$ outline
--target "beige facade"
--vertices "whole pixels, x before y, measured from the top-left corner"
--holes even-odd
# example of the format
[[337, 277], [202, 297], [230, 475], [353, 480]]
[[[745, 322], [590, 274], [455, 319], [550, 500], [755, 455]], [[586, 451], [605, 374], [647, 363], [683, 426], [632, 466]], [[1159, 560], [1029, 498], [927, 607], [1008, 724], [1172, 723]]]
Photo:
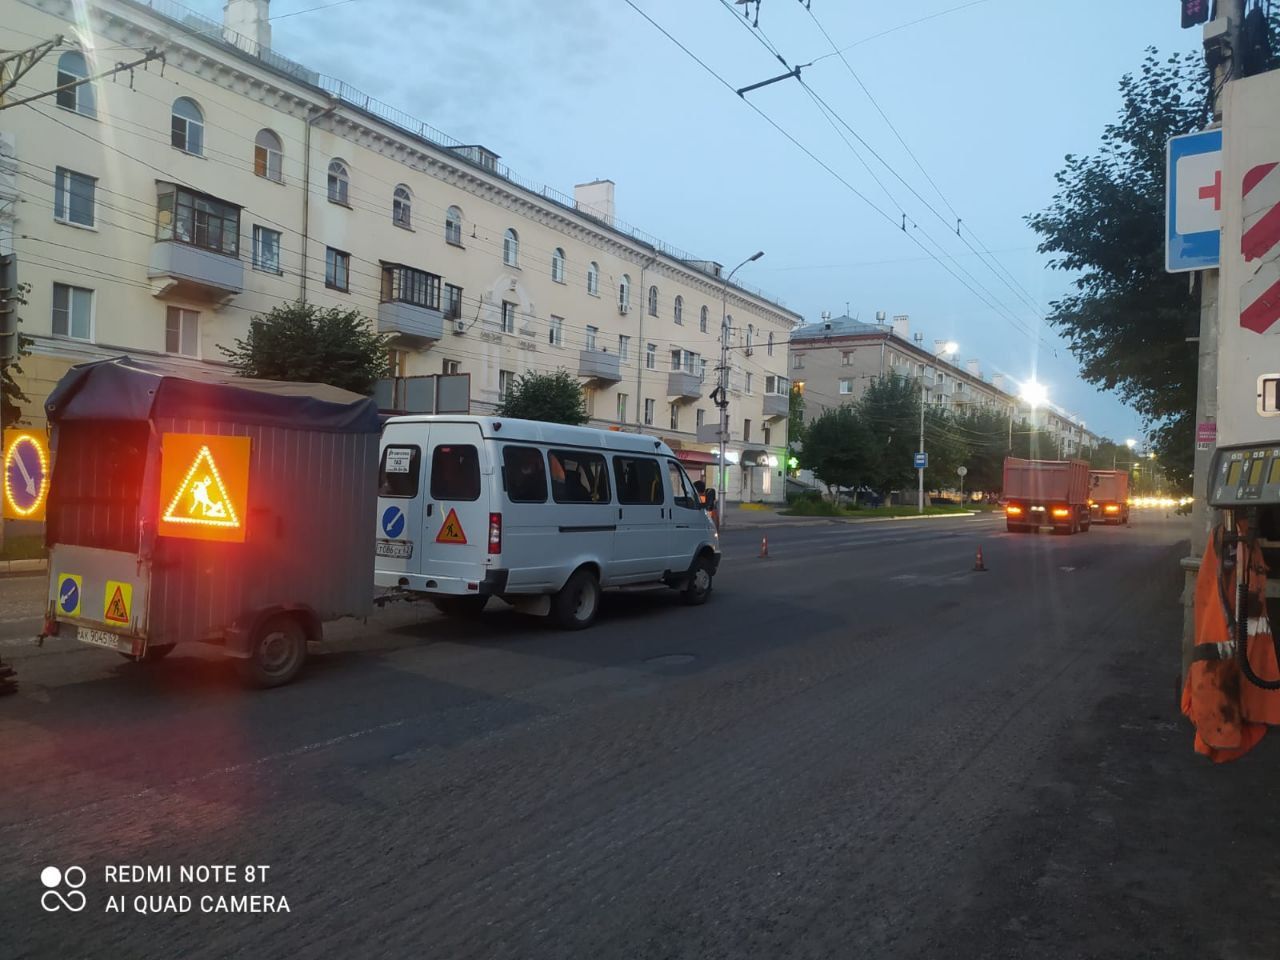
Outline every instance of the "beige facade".
[[522, 183], [485, 148], [457, 144], [422, 123], [270, 52], [267, 0], [230, 0], [222, 26], [161, 0], [153, 8], [121, 0], [73, 4], [68, 0], [8, 0], [5, 25], [26, 45], [61, 34], [66, 39], [13, 87], [7, 99], [20, 99], [157, 49], [164, 60], [3, 112], [7, 178], [17, 203], [3, 204], [6, 173], [0, 170], [0, 246], [13, 245], [22, 281], [32, 285], [21, 328], [35, 343], [27, 361], [28, 418], [36, 423], [50, 387], [70, 364], [129, 352], [180, 365], [222, 363], [220, 348], [245, 334], [251, 317], [296, 299], [357, 309], [395, 338], [394, 375], [378, 395], [387, 408], [412, 410], [423, 375], [468, 374], [471, 412], [490, 411], [516, 374], [565, 368], [581, 378], [593, 424], [654, 433], [670, 441], [695, 469], [716, 450], [706, 431], [719, 417], [709, 395], [715, 384], [722, 308], [731, 316], [730, 460], [728, 489], [730, 499], [779, 500], [783, 494], [780, 468], [766, 466], [786, 451], [786, 341], [799, 316], [743, 286], [723, 283], [718, 264], [695, 260], [614, 220], [612, 183], [581, 184], [574, 199]]

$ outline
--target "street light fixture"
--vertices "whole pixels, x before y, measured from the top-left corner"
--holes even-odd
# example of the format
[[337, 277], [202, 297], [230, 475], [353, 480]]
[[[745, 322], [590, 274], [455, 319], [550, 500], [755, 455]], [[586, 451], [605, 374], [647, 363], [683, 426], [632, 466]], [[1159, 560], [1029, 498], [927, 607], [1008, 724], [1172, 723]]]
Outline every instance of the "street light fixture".
[[760, 250], [737, 265], [725, 276], [722, 285], [721, 351], [719, 371], [718, 398], [716, 402], [720, 410], [719, 453], [719, 471], [720, 475], [719, 490], [720, 505], [717, 506], [717, 516], [722, 528], [725, 515], [725, 505], [727, 501], [727, 475], [726, 444], [728, 432], [728, 344], [727, 289], [729, 282], [740, 268], [763, 257], [764, 251]]
[[[925, 452], [925, 438], [924, 434], [925, 422], [925, 380], [922, 374], [921, 379], [920, 428], [919, 452], [922, 456]], [[954, 356], [959, 350], [959, 345], [954, 341], [946, 341], [935, 352], [935, 359], [940, 356]], [[924, 504], [924, 467], [917, 467], [918, 477], [918, 513], [923, 514]]]

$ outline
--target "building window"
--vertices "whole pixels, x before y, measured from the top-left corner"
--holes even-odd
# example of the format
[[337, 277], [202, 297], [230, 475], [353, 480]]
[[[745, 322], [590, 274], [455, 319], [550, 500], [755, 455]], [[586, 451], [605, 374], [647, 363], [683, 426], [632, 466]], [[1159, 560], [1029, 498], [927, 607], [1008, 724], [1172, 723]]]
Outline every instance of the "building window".
[[657, 348], [656, 344], [649, 343], [646, 347], [645, 367], [648, 369], [656, 369], [656, 354]]
[[381, 297], [381, 302], [399, 302], [437, 311], [440, 307], [441, 280], [439, 276], [398, 264], [383, 265]]
[[460, 374], [460, 362], [456, 360], [444, 359], [442, 362], [442, 374], [448, 376]]
[[187, 97], [181, 97], [174, 101], [171, 118], [171, 145], [180, 150], [198, 156], [203, 155], [203, 114], [195, 101]]
[[56, 170], [55, 185], [55, 219], [61, 222], [90, 227], [95, 225], [95, 206], [96, 178], [69, 170], [59, 166]]
[[839, 380], [839, 393], [842, 395], [849, 395], [853, 393], [853, 380], [848, 378], [844, 378]]
[[704, 305], [701, 307], [699, 317], [699, 326], [700, 332], [704, 333], [708, 332], [708, 307]]
[[589, 324], [586, 328], [586, 350], [593, 351], [597, 350], [597, 344], [598, 328]]
[[747, 419], [744, 419], [743, 424], [743, 443], [750, 442], [751, 436], [751, 420]]
[[682, 296], [677, 295], [674, 302], [673, 311], [673, 319], [676, 324], [683, 324], [683, 300]]
[[264, 129], [259, 131], [255, 138], [254, 159], [254, 167], [255, 175], [279, 183], [283, 181], [282, 170], [282, 145], [279, 137], [272, 130]]
[[349, 291], [349, 279], [350, 255], [329, 246], [326, 250], [326, 266], [325, 283], [326, 287], [342, 291]]
[[258, 225], [253, 227], [253, 265], [254, 269], [265, 272], [280, 274], [280, 248], [281, 232]]
[[848, 366], [852, 365], [854, 355], [852, 351], [843, 351], [841, 354], [841, 366]]
[[445, 238], [447, 243], [458, 246], [462, 246], [462, 212], [458, 206], [450, 206], [446, 212], [445, 229]]
[[327, 195], [330, 202], [349, 206], [349, 173], [345, 164], [341, 160], [333, 159], [328, 166]]
[[701, 408], [698, 408], [695, 413], [695, 420], [696, 428], [700, 428], [704, 426], [705, 418], [705, 410]]
[[515, 333], [515, 310], [516, 306], [513, 302], [503, 301], [501, 308], [501, 328], [504, 333]]
[[189, 357], [199, 357], [199, 315], [197, 311], [170, 306], [166, 312], [166, 352]]
[[629, 362], [629, 356], [630, 336], [620, 335], [618, 339], [618, 350], [620, 362], [625, 363]]
[[745, 392], [750, 395], [753, 391], [753, 374], [750, 372], [745, 372]]
[[514, 388], [515, 376], [514, 372], [509, 370], [499, 370], [499, 394], [500, 398], [505, 399], [510, 396]]
[[518, 268], [519, 244], [518, 233], [513, 229], [509, 228], [504, 232], [503, 249], [503, 261], [505, 265]]
[[565, 254], [562, 248], [556, 248], [553, 254], [551, 264], [551, 276], [554, 282], [561, 283], [565, 283]]
[[593, 261], [589, 265], [587, 273], [587, 291], [591, 296], [599, 296], [599, 267], [597, 263]]
[[793, 369], [804, 369], [804, 356], [798, 353], [794, 355], [792, 365]]
[[231, 257], [238, 257], [240, 208], [212, 197], [169, 184], [161, 184], [157, 202], [157, 239], [178, 241]]
[[746, 334], [745, 351], [745, 356], [751, 356], [753, 353], [754, 327], [748, 323]]
[[671, 349], [671, 369], [674, 373], [680, 371], [702, 375], [704, 368], [704, 362], [700, 355], [684, 349]]
[[53, 287], [52, 329], [53, 335], [83, 340], [92, 340], [92, 324], [93, 290], [55, 283]]
[[446, 319], [459, 319], [462, 315], [462, 307], [463, 289], [459, 286], [451, 284], [444, 284], [444, 315]]
[[396, 226], [406, 229], [411, 229], [411, 218], [412, 196], [408, 186], [401, 184], [395, 188], [393, 195], [393, 222]]
[[625, 313], [629, 309], [630, 303], [630, 280], [629, 275], [624, 274], [619, 282], [618, 295], [618, 302], [620, 311]]
[[701, 379], [705, 379], [707, 366], [707, 362], [706, 358], [698, 357], [698, 361], [697, 372], [700, 378]]
[[[88, 117], [96, 117], [96, 105], [94, 88], [92, 82], [86, 82], [68, 89], [59, 89], [56, 96], [56, 102], [58, 106]], [[56, 86], [60, 88], [80, 80], [85, 80], [90, 76], [84, 55], [78, 51], [67, 51], [60, 56], [57, 65]]]
[[774, 344], [774, 334], [770, 331], [767, 338], [767, 356], [773, 356]]
[[680, 430], [679, 423], [680, 407], [678, 403], [670, 403], [669, 418], [669, 426], [671, 430], [676, 431]]
[[649, 287], [648, 296], [648, 311], [650, 316], [658, 317], [658, 289], [656, 285]]
[[771, 442], [771, 427], [765, 424], [762, 428], [762, 436], [763, 442], [767, 447]]
[[789, 394], [789, 383], [787, 378], [773, 375], [769, 375], [766, 378], [765, 393], [773, 395], [786, 396]]
[[595, 416], [595, 404], [596, 396], [598, 391], [594, 388], [584, 384], [581, 391], [586, 412], [589, 417]]
[[550, 318], [549, 333], [549, 343], [553, 346], [563, 346], [563, 330], [564, 322], [563, 318], [552, 315]]
[[644, 414], [643, 423], [647, 426], [652, 426], [654, 421], [655, 403], [655, 399], [644, 399]]
[[624, 423], [627, 421], [627, 415], [628, 395], [620, 392], [617, 396], [616, 416], [617, 422]]

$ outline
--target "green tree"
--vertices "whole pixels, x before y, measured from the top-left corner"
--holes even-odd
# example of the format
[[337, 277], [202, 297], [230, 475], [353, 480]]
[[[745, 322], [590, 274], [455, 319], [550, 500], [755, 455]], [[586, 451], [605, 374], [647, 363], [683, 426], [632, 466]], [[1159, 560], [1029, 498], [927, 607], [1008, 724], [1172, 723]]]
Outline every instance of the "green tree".
[[854, 405], [844, 405], [825, 411], [807, 426], [803, 448], [800, 457], [802, 466], [813, 471], [816, 477], [827, 486], [829, 495], [833, 496], [837, 488], [855, 488], [867, 484], [874, 472], [873, 465], [876, 455], [871, 432]]
[[788, 460], [793, 457], [799, 458], [798, 452], [803, 446], [806, 427], [804, 420], [805, 401], [803, 388], [803, 384], [792, 384], [789, 399], [788, 442]]
[[1156, 445], [1168, 462], [1176, 461], [1189, 474], [1193, 453], [1191, 432], [1197, 382], [1196, 349], [1185, 340], [1198, 321], [1198, 300], [1182, 277], [1164, 271], [1166, 141], [1172, 136], [1200, 129], [1210, 121], [1207, 72], [1200, 53], [1162, 57], [1150, 47], [1139, 71], [1120, 80], [1121, 108], [1118, 119], [1104, 128], [1100, 149], [1092, 156], [1067, 155], [1064, 168], [1056, 175], [1057, 189], [1049, 208], [1026, 219], [1041, 238], [1039, 252], [1054, 254], [1053, 267], [1075, 273], [1074, 292], [1051, 304], [1049, 321], [1067, 334], [1086, 381], [1116, 392], [1151, 424]]
[[[0, 364], [0, 415], [6, 428], [18, 423], [22, 416], [21, 404], [28, 403], [29, 399], [18, 382], [17, 377], [23, 375], [21, 363], [22, 358], [30, 355], [31, 339], [18, 332], [15, 358]], [[14, 299], [19, 306], [26, 305], [30, 284], [19, 283]], [[17, 321], [20, 326], [22, 321], [20, 314]]]
[[994, 410], [977, 408], [964, 411], [953, 418], [952, 428], [957, 436], [962, 437], [967, 447], [964, 463], [968, 470], [965, 480], [965, 490], [996, 492], [1002, 488], [1004, 459], [1010, 454], [1009, 443], [1009, 417]]
[[913, 455], [919, 444], [920, 390], [915, 380], [897, 376], [873, 379], [857, 405], [859, 415], [869, 431], [871, 450], [868, 458], [870, 472], [866, 481], [867, 485], [882, 493], [914, 485], [916, 476], [913, 464]]
[[551, 373], [529, 372], [516, 377], [512, 389], [499, 405], [497, 412], [500, 416], [574, 425], [586, 424], [588, 417], [580, 383], [576, 376], [563, 368]]
[[390, 337], [376, 333], [370, 320], [358, 311], [338, 308], [322, 308], [300, 300], [273, 308], [270, 312], [252, 317], [247, 338], [236, 340], [233, 349], [220, 345], [220, 349], [240, 374], [246, 377], [328, 384], [365, 395], [371, 394], [378, 379], [388, 375]]

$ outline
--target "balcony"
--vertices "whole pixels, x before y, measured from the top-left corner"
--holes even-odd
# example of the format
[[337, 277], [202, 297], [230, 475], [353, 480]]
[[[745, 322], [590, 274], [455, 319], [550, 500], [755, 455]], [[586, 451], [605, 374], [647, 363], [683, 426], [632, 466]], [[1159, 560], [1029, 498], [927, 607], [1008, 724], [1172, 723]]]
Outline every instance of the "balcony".
[[578, 375], [592, 381], [615, 383], [622, 381], [620, 356], [600, 350], [582, 350], [579, 355]]
[[400, 301], [387, 301], [379, 304], [377, 318], [378, 333], [393, 335], [400, 341], [409, 346], [428, 346], [442, 338], [444, 330], [444, 313], [440, 310]]
[[177, 240], [159, 240], [153, 245], [149, 260], [148, 276], [153, 282], [153, 295], [160, 298], [170, 297], [207, 302], [222, 306], [244, 290], [244, 264], [236, 257], [230, 256]]
[[789, 415], [789, 396], [766, 393], [763, 397], [762, 411], [765, 420], [786, 419]]
[[667, 396], [674, 399], [687, 401], [700, 399], [702, 392], [702, 380], [696, 373], [680, 370], [669, 373]]

